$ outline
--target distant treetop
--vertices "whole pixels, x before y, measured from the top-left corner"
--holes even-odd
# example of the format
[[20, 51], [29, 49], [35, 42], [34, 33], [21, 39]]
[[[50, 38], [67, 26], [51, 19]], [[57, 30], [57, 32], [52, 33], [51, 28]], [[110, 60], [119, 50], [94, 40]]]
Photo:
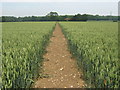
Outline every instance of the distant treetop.
[[58, 13], [56, 12], [51, 12], [46, 15], [47, 16], [58, 16]]

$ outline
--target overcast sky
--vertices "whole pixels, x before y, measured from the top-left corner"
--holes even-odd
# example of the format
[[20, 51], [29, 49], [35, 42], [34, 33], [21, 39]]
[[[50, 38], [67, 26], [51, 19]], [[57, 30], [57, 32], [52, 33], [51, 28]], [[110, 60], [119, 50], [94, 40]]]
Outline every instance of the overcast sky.
[[[113, 15], [118, 15], [118, 1], [120, 0], [1, 0], [0, 7], [0, 11], [2, 11], [2, 14], [0, 13], [1, 15], [14, 16], [41, 16], [45, 15], [50, 12], [53, 11], [59, 12], [57, 13], [60, 15], [72, 15], [80, 13], [81, 14], [92, 14], [97, 15], [95, 14], [104, 15], [110, 15], [110, 13]], [[2, 10], [1, 9], [2, 6]]]
[[120, 0], [1, 0], [1, 2], [118, 2]]

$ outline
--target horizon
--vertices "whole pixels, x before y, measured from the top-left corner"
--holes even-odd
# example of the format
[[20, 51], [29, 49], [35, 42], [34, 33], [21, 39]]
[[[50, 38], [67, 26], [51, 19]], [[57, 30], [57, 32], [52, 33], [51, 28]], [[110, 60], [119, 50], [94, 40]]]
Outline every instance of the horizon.
[[[31, 16], [40, 17], [45, 17], [49, 12], [45, 15], [41, 15], [41, 16], [36, 15], [28, 16], [15, 16], [5, 15], [3, 16], [10, 17], [14, 17], [18, 18], [19, 17], [33, 17]], [[70, 15], [64, 14], [66, 15], [60, 15], [57, 11], [58, 15], [59, 16], [63, 16], [67, 15], [68, 16], [73, 16], [78, 14], [76, 14]], [[84, 13], [87, 15], [91, 15], [95, 16], [99, 14], [94, 15], [92, 14], [88, 14]], [[109, 15], [98, 15], [101, 16], [111, 16]], [[0, 16], [0, 17], [4, 17], [2, 16], [4, 15]], [[111, 15], [114, 16], [116, 15]], [[77, 13], [79, 14], [81, 13]], [[83, 15], [82, 13], [81, 15]], [[51, 10], [51, 12], [52, 12], [52, 11]], [[118, 15], [117, 14], [117, 16], [118, 16]]]

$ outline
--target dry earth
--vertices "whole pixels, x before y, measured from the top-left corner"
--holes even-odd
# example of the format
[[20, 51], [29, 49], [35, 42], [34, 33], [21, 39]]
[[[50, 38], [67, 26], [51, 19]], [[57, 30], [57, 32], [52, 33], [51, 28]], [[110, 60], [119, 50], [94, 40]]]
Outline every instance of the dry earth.
[[85, 86], [85, 83], [83, 79], [82, 78], [82, 72], [78, 71], [76, 60], [73, 58], [71, 58], [72, 56], [69, 51], [68, 48], [67, 41], [62, 32], [61, 28], [57, 22], [55, 29], [53, 33], [53, 35], [50, 40], [50, 42], [47, 48], [46, 47], [47, 52], [44, 56], [43, 69], [43, 78], [38, 78], [34, 84], [34, 88], [81, 88]]

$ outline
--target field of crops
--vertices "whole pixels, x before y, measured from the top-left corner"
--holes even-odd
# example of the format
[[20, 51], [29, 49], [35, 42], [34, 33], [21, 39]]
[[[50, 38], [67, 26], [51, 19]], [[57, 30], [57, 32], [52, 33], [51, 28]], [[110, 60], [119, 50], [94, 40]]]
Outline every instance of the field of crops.
[[32, 83], [34, 78], [38, 76], [38, 69], [41, 64], [39, 63], [42, 62], [42, 56], [44, 52], [45, 46], [46, 46], [54, 28], [55, 24], [55, 22], [10, 22], [7, 23], [3, 23], [2, 25], [3, 29], [2, 36], [3, 40], [2, 38], [2, 82], [3, 88], [9, 88], [14, 87], [12, 88], [17, 88], [22, 87], [20, 88], [30, 87], [31, 83]]
[[2, 86], [2, 77], [1, 79], [2, 75], [2, 47], [1, 49], [2, 45], [2, 42], [1, 44], [2, 40], [2, 23], [0, 23], [0, 89]]
[[[118, 57], [118, 23], [116, 22], [60, 22], [60, 26], [62, 27], [63, 31], [63, 32], [68, 40], [69, 48], [74, 57], [77, 59], [77, 62], [80, 69], [82, 68], [84, 75], [84, 77], [89, 85], [89, 87], [98, 87], [96, 88], [102, 87], [115, 88], [120, 87], [120, 83], [119, 85], [120, 79], [120, 67]], [[8, 22], [6, 23], [2, 23], [3, 30], [2, 31], [2, 66], [2, 79], [2, 87], [5, 88], [12, 88], [10, 87], [17, 88], [21, 87], [20, 88], [24, 87], [25, 88], [30, 87], [33, 82], [34, 82], [33, 79], [37, 77], [39, 73], [38, 72], [39, 67], [41, 67], [42, 63], [40, 64], [41, 63], [43, 59], [43, 55], [45, 51], [45, 48], [55, 26], [55, 22]], [[0, 85], [1, 83], [1, 78], [0, 79]], [[1, 76], [1, 72], [0, 75]]]
[[92, 87], [108, 87], [115, 88], [120, 87], [120, 67], [118, 59], [118, 23], [112, 22], [60, 22], [60, 24], [62, 27], [63, 31], [65, 35], [68, 40], [70, 50], [75, 57], [77, 58], [79, 67], [82, 67], [84, 72], [84, 76], [87, 82], [93, 85]]

